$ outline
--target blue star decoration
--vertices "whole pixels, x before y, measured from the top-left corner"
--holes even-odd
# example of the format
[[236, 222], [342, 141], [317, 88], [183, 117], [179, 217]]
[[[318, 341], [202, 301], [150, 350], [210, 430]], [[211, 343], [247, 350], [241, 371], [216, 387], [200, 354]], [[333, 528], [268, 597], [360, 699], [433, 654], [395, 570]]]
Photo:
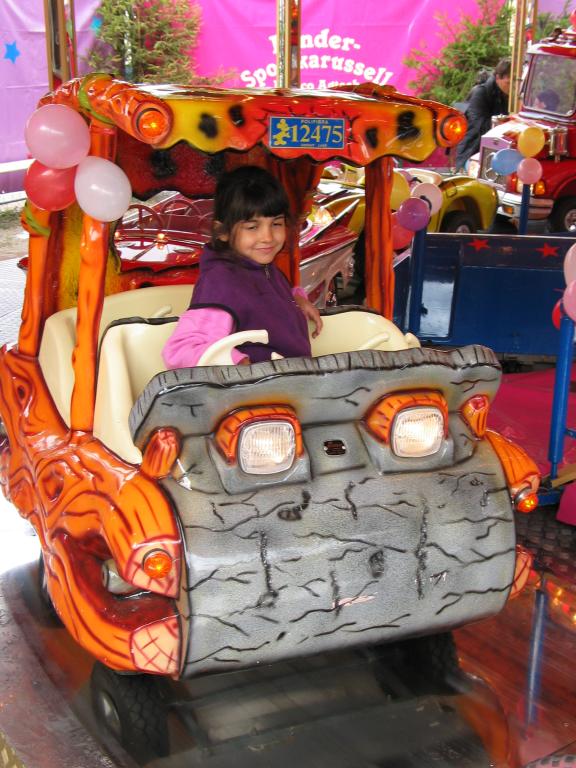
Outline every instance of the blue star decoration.
[[94, 17], [90, 25], [90, 29], [91, 29], [93, 33], [98, 34], [102, 26], [102, 19], [99, 17]]
[[16, 41], [5, 44], [6, 50], [4, 57], [4, 59], [7, 59], [15, 63], [17, 57], [21, 55], [18, 50]]

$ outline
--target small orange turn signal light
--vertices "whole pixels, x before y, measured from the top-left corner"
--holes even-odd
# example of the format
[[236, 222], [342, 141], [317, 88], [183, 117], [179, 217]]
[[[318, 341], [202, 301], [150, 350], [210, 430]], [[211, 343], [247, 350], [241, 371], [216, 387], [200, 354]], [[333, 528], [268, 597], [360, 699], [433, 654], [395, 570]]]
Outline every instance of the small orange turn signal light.
[[147, 576], [153, 579], [160, 579], [166, 577], [172, 568], [172, 559], [168, 553], [163, 550], [153, 550], [144, 557], [142, 567]]
[[530, 492], [522, 492], [515, 498], [515, 506], [518, 511], [524, 513], [530, 513], [536, 509], [538, 505], [538, 497], [536, 493]]
[[155, 107], [149, 107], [142, 110], [138, 115], [136, 121], [136, 128], [142, 139], [150, 141], [158, 140], [164, 137], [169, 130], [170, 120], [169, 116], [163, 111]]
[[451, 145], [457, 144], [464, 136], [466, 132], [467, 126], [466, 118], [462, 115], [453, 115], [445, 118], [440, 127], [440, 131], [442, 138], [446, 140]]

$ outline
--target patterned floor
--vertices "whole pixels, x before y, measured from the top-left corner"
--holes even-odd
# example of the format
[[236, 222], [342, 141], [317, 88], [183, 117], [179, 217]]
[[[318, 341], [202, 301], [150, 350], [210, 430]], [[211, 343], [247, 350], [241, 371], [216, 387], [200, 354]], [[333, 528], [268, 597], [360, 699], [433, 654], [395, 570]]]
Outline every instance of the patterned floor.
[[25, 281], [25, 273], [17, 265], [18, 259], [0, 260], [0, 346], [6, 343], [13, 343], [17, 338]]

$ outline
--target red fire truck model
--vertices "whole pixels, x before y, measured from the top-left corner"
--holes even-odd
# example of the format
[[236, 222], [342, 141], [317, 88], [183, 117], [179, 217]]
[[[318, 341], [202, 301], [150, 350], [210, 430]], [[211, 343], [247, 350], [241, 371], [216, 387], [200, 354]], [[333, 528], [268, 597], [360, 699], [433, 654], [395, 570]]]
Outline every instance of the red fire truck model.
[[514, 222], [519, 218], [522, 184], [514, 173], [501, 177], [491, 167], [492, 156], [501, 149], [516, 148], [519, 135], [529, 126], [541, 127], [546, 137], [545, 145], [537, 156], [542, 165], [543, 173], [540, 181], [533, 185], [529, 211], [529, 220], [546, 220], [551, 231], [562, 232], [576, 230], [576, 29], [571, 27], [566, 30], [558, 30], [551, 36], [529, 47], [521, 94], [520, 111], [516, 114], [494, 118], [491, 130], [482, 137], [480, 153], [471, 160], [470, 174], [492, 182], [499, 194], [499, 214]]

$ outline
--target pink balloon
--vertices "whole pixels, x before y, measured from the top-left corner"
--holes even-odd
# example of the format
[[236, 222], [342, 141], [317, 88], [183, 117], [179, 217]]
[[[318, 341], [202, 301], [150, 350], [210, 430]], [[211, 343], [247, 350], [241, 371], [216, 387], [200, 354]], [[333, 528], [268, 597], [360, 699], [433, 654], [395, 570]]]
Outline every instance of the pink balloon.
[[55, 104], [49, 104], [41, 107], [33, 113], [27, 122], [25, 129], [25, 140], [31, 155], [46, 167], [60, 169], [73, 167], [86, 157], [90, 148], [90, 134], [88, 126], [81, 115], [65, 105]]
[[564, 311], [573, 321], [576, 321], [576, 281], [571, 281], [568, 285], [564, 292], [562, 303]]
[[443, 194], [441, 189], [435, 184], [424, 182], [422, 182], [415, 185], [411, 190], [411, 197], [420, 198], [426, 201], [429, 205], [431, 214], [434, 214], [439, 211], [442, 206], [443, 200]]
[[526, 157], [518, 164], [517, 171], [518, 180], [525, 184], [533, 184], [540, 180], [542, 173], [542, 165], [536, 158], [530, 157]]
[[565, 280], [567, 285], [576, 280], [576, 242], [567, 251], [564, 259], [563, 268]]
[[397, 212], [397, 220], [398, 224], [408, 230], [414, 232], [425, 228], [430, 220], [430, 206], [426, 201], [420, 198], [410, 197], [401, 204]]

